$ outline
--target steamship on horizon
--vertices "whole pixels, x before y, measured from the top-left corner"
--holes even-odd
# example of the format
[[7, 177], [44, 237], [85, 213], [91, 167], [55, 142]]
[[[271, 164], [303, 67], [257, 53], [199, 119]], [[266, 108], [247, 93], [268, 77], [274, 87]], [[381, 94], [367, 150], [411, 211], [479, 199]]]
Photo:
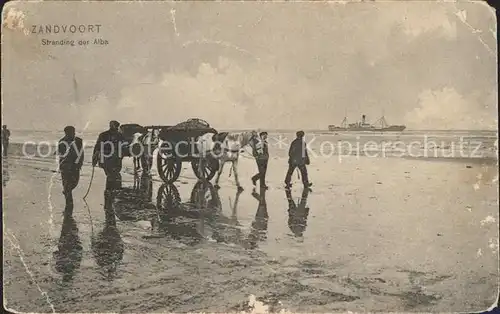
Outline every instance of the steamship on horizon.
[[389, 125], [385, 119], [383, 115], [374, 124], [366, 123], [366, 115], [362, 115], [362, 119], [361, 122], [352, 123], [348, 123], [347, 116], [343, 119], [340, 126], [333, 125], [329, 125], [328, 128], [329, 131], [354, 131], [359, 132], [359, 131], [382, 132], [400, 132], [406, 129], [406, 125]]

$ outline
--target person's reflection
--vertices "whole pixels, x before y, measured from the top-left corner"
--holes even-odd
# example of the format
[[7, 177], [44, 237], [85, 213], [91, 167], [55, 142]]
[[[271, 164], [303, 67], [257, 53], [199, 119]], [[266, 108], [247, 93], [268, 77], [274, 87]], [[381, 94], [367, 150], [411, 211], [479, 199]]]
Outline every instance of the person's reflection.
[[219, 211], [222, 207], [220, 198], [218, 192], [210, 182], [198, 181], [194, 186], [191, 195], [191, 203], [197, 208], [201, 210]]
[[97, 263], [102, 269], [103, 274], [109, 279], [113, 278], [116, 272], [118, 264], [123, 260], [124, 244], [116, 225], [116, 219], [112, 204], [113, 200], [111, 194], [106, 194], [105, 201], [105, 225], [103, 229], [96, 237], [92, 239], [92, 252]]
[[208, 222], [212, 229], [212, 238], [218, 242], [242, 244], [243, 240], [243, 234], [237, 215], [240, 195], [242, 194], [243, 190], [237, 188], [234, 203], [233, 205], [229, 197], [229, 202], [231, 210], [231, 216], [229, 217], [225, 216], [222, 211], [222, 204], [217, 189], [215, 189], [214, 194], [217, 202], [213, 202], [213, 209], [209, 211]]
[[79, 238], [77, 225], [72, 215], [73, 211], [73, 203], [68, 203], [65, 208], [62, 226], [57, 251], [53, 253], [56, 264], [55, 268], [58, 272], [63, 273], [63, 282], [71, 281], [77, 269], [80, 267], [82, 259], [82, 246]]
[[151, 175], [147, 173], [143, 173], [141, 177], [140, 182], [139, 189], [143, 198], [144, 202], [151, 202], [152, 200], [153, 185], [153, 181]]
[[[222, 215], [222, 202], [217, 190], [210, 182], [198, 181], [194, 187], [191, 196], [191, 202], [194, 207], [202, 213], [199, 226], [201, 232], [205, 237], [207, 232], [205, 228], [207, 225], [211, 232], [210, 236], [218, 242], [225, 242], [221, 235], [220, 227], [217, 222]], [[238, 200], [238, 195], [236, 198], [235, 207], [233, 207], [233, 215], [236, 215], [236, 208]], [[241, 190], [238, 192], [241, 194]]]
[[2, 185], [5, 187], [10, 178], [9, 171], [9, 165], [7, 160], [6, 159], [2, 159]]
[[152, 179], [148, 174], [143, 174], [141, 177], [137, 176], [134, 177], [134, 183], [133, 187], [122, 187], [122, 189], [116, 192], [115, 196], [113, 198], [113, 208], [117, 217], [122, 221], [135, 221], [142, 220], [155, 206], [151, 204], [152, 198]]
[[260, 196], [254, 188], [252, 195], [259, 203], [256, 214], [253, 223], [252, 221], [251, 229], [248, 241], [251, 249], [256, 248], [259, 241], [263, 241], [267, 239], [268, 221], [269, 218], [267, 210], [266, 193], [266, 189], [261, 187], [260, 192]]
[[288, 221], [288, 225], [290, 229], [296, 237], [302, 237], [305, 230], [307, 226], [307, 220], [309, 212], [309, 207], [307, 207], [307, 198], [310, 191], [307, 187], [302, 191], [302, 196], [299, 202], [299, 205], [297, 206], [293, 199], [291, 194], [291, 190], [285, 190], [289, 206], [288, 213], [289, 214]]

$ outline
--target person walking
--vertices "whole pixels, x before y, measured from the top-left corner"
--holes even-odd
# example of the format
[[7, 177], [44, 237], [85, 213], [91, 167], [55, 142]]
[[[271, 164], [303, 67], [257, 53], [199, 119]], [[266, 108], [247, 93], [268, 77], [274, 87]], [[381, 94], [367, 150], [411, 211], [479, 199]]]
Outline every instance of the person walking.
[[98, 165], [104, 170], [106, 177], [106, 188], [105, 193], [121, 189], [121, 175], [123, 152], [122, 150], [128, 145], [123, 135], [119, 130], [120, 123], [114, 120], [109, 122], [109, 129], [99, 134], [96, 143], [94, 147], [92, 163], [94, 167]]
[[256, 160], [257, 165], [258, 169], [258, 173], [252, 177], [252, 182], [255, 187], [257, 181], [260, 180], [260, 187], [266, 189], [268, 188], [265, 181], [269, 157], [268, 146], [267, 138], [268, 134], [267, 132], [261, 132], [259, 135], [261, 139], [262, 143], [262, 153], [259, 153], [259, 150], [255, 148], [253, 150], [253, 154]]
[[288, 162], [289, 166], [286, 174], [285, 181], [285, 186], [288, 190], [292, 186], [291, 181], [292, 175], [295, 169], [298, 168], [301, 174], [301, 176], [304, 187], [308, 188], [312, 186], [312, 183], [309, 182], [308, 174], [306, 166], [310, 164], [309, 156], [307, 150], [307, 145], [303, 138], [305, 134], [303, 131], [297, 131], [296, 134], [296, 139], [291, 143], [289, 151], [289, 157]]
[[66, 199], [66, 203], [70, 206], [73, 202], [72, 196], [72, 192], [77, 186], [79, 182], [81, 168], [84, 160], [83, 140], [75, 135], [75, 128], [72, 126], [66, 126], [64, 129], [65, 136], [59, 140], [58, 145], [57, 153], [59, 157], [59, 168], [60, 170], [63, 188], [63, 193]]
[[3, 124], [1, 132], [2, 144], [2, 154], [3, 156], [7, 156], [8, 152], [9, 141], [10, 135], [10, 131], [5, 124], [4, 126]]

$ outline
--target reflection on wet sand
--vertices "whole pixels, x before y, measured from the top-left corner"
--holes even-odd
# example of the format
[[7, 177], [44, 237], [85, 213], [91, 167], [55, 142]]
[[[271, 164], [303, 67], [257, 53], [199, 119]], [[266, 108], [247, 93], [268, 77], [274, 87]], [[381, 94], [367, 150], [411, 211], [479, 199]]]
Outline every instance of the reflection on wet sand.
[[144, 173], [141, 177], [137, 176], [134, 176], [134, 183], [133, 187], [123, 187], [118, 191], [113, 199], [113, 208], [117, 217], [122, 221], [135, 221], [142, 220], [144, 215], [148, 216], [148, 211], [150, 212], [156, 208], [152, 203], [153, 184], [152, 177]]
[[258, 242], [267, 240], [268, 221], [269, 219], [267, 208], [266, 195], [266, 191], [265, 187], [260, 189], [260, 194], [253, 190], [252, 195], [259, 203], [258, 204], [257, 211], [253, 222], [252, 223], [251, 230], [250, 234], [248, 238], [248, 242], [251, 248], [256, 248]]
[[63, 274], [63, 282], [67, 282], [72, 280], [76, 271], [77, 271], [81, 264], [82, 258], [82, 247], [78, 232], [77, 224], [72, 215], [73, 211], [73, 204], [69, 203], [65, 208], [63, 221], [57, 251], [53, 253], [55, 261], [55, 269], [59, 272]]
[[289, 206], [288, 211], [288, 225], [293, 234], [297, 237], [302, 237], [306, 229], [307, 225], [307, 220], [309, 212], [309, 207], [307, 207], [307, 198], [310, 191], [309, 189], [305, 188], [302, 193], [301, 197], [298, 201], [298, 206], [294, 201], [290, 190], [285, 190]]
[[235, 190], [234, 203], [232, 198], [229, 198], [230, 214], [225, 214], [223, 210], [223, 203], [217, 190], [210, 182], [197, 181], [192, 188], [188, 201], [183, 201], [178, 189], [174, 184], [164, 184], [159, 187], [156, 198], [156, 204], [152, 204], [152, 184], [151, 177], [144, 176], [135, 182], [133, 187], [125, 187], [116, 193], [112, 206], [118, 218], [123, 221], [150, 221], [152, 234], [142, 237], [147, 239], [169, 237], [189, 245], [195, 245], [210, 239], [219, 243], [235, 244], [250, 249], [255, 249], [258, 243], [267, 239], [268, 219], [266, 192], [263, 188], [258, 193], [254, 190], [252, 194], [258, 203], [255, 218], [247, 232], [238, 220], [238, 208], [240, 196], [244, 191]]
[[219, 243], [227, 243], [236, 244], [246, 248], [257, 248], [257, 242], [265, 239], [265, 234], [267, 230], [267, 208], [265, 198], [265, 192], [260, 195], [255, 192], [254, 196], [259, 202], [256, 217], [251, 230], [247, 236], [238, 220], [238, 207], [241, 190], [235, 190], [234, 204], [229, 198], [231, 216], [223, 213], [222, 203], [218, 192], [211, 183], [198, 181], [193, 187], [189, 202], [182, 202], [179, 192], [175, 186], [166, 184], [159, 188], [157, 199], [157, 215], [151, 220], [152, 230], [158, 235], [149, 237], [161, 237], [167, 235], [175, 239], [194, 245], [206, 239], [212, 239]]
[[103, 229], [94, 237], [93, 235], [91, 243], [92, 252], [97, 264], [101, 267], [102, 274], [109, 280], [113, 279], [116, 273], [117, 267], [123, 258], [124, 248], [124, 244], [116, 225], [116, 219], [114, 210], [112, 206], [114, 196], [110, 193], [105, 193], [105, 204], [104, 208], [105, 214], [105, 224]]
[[2, 186], [6, 186], [10, 178], [9, 169], [8, 159], [4, 158], [2, 160]]
[[157, 194], [157, 204], [156, 202], [157, 214], [151, 220], [152, 231], [157, 235], [151, 237], [161, 237], [167, 235], [173, 238], [187, 243], [193, 245], [201, 242], [205, 237], [205, 219], [211, 216], [213, 211], [220, 207], [220, 202], [218, 194], [212, 184], [199, 181], [194, 185], [189, 202], [182, 202], [178, 189], [172, 184], [165, 184], [160, 187]]
[[142, 173], [142, 174], [139, 178], [138, 174], [134, 175], [134, 184], [133, 188], [139, 191], [142, 198], [147, 202], [151, 202], [152, 198], [153, 186], [153, 181], [151, 175], [147, 173]]
[[[214, 208], [213, 215], [209, 216], [208, 223], [212, 230], [212, 238], [218, 242], [223, 243], [231, 243], [241, 245], [246, 247], [246, 242], [241, 225], [238, 220], [238, 212], [239, 198], [243, 191], [239, 189], [235, 191], [235, 198], [234, 203], [231, 202], [231, 198], [229, 198], [229, 202], [232, 216], [228, 217], [223, 214], [222, 202], [217, 203], [218, 207]], [[217, 196], [220, 201], [218, 193]]]

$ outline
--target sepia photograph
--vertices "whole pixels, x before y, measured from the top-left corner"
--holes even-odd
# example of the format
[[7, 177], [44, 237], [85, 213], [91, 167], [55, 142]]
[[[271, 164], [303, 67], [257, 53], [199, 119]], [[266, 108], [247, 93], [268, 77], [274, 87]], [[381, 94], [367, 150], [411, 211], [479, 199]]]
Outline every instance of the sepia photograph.
[[3, 306], [6, 311], [17, 313], [334, 313], [396, 312], [401, 313], [466, 313], [492, 311], [497, 306], [500, 288], [499, 249], [498, 82], [496, 9], [485, 1], [349, 1], [10, 1], [2, 9], [1, 70], [3, 261]]

